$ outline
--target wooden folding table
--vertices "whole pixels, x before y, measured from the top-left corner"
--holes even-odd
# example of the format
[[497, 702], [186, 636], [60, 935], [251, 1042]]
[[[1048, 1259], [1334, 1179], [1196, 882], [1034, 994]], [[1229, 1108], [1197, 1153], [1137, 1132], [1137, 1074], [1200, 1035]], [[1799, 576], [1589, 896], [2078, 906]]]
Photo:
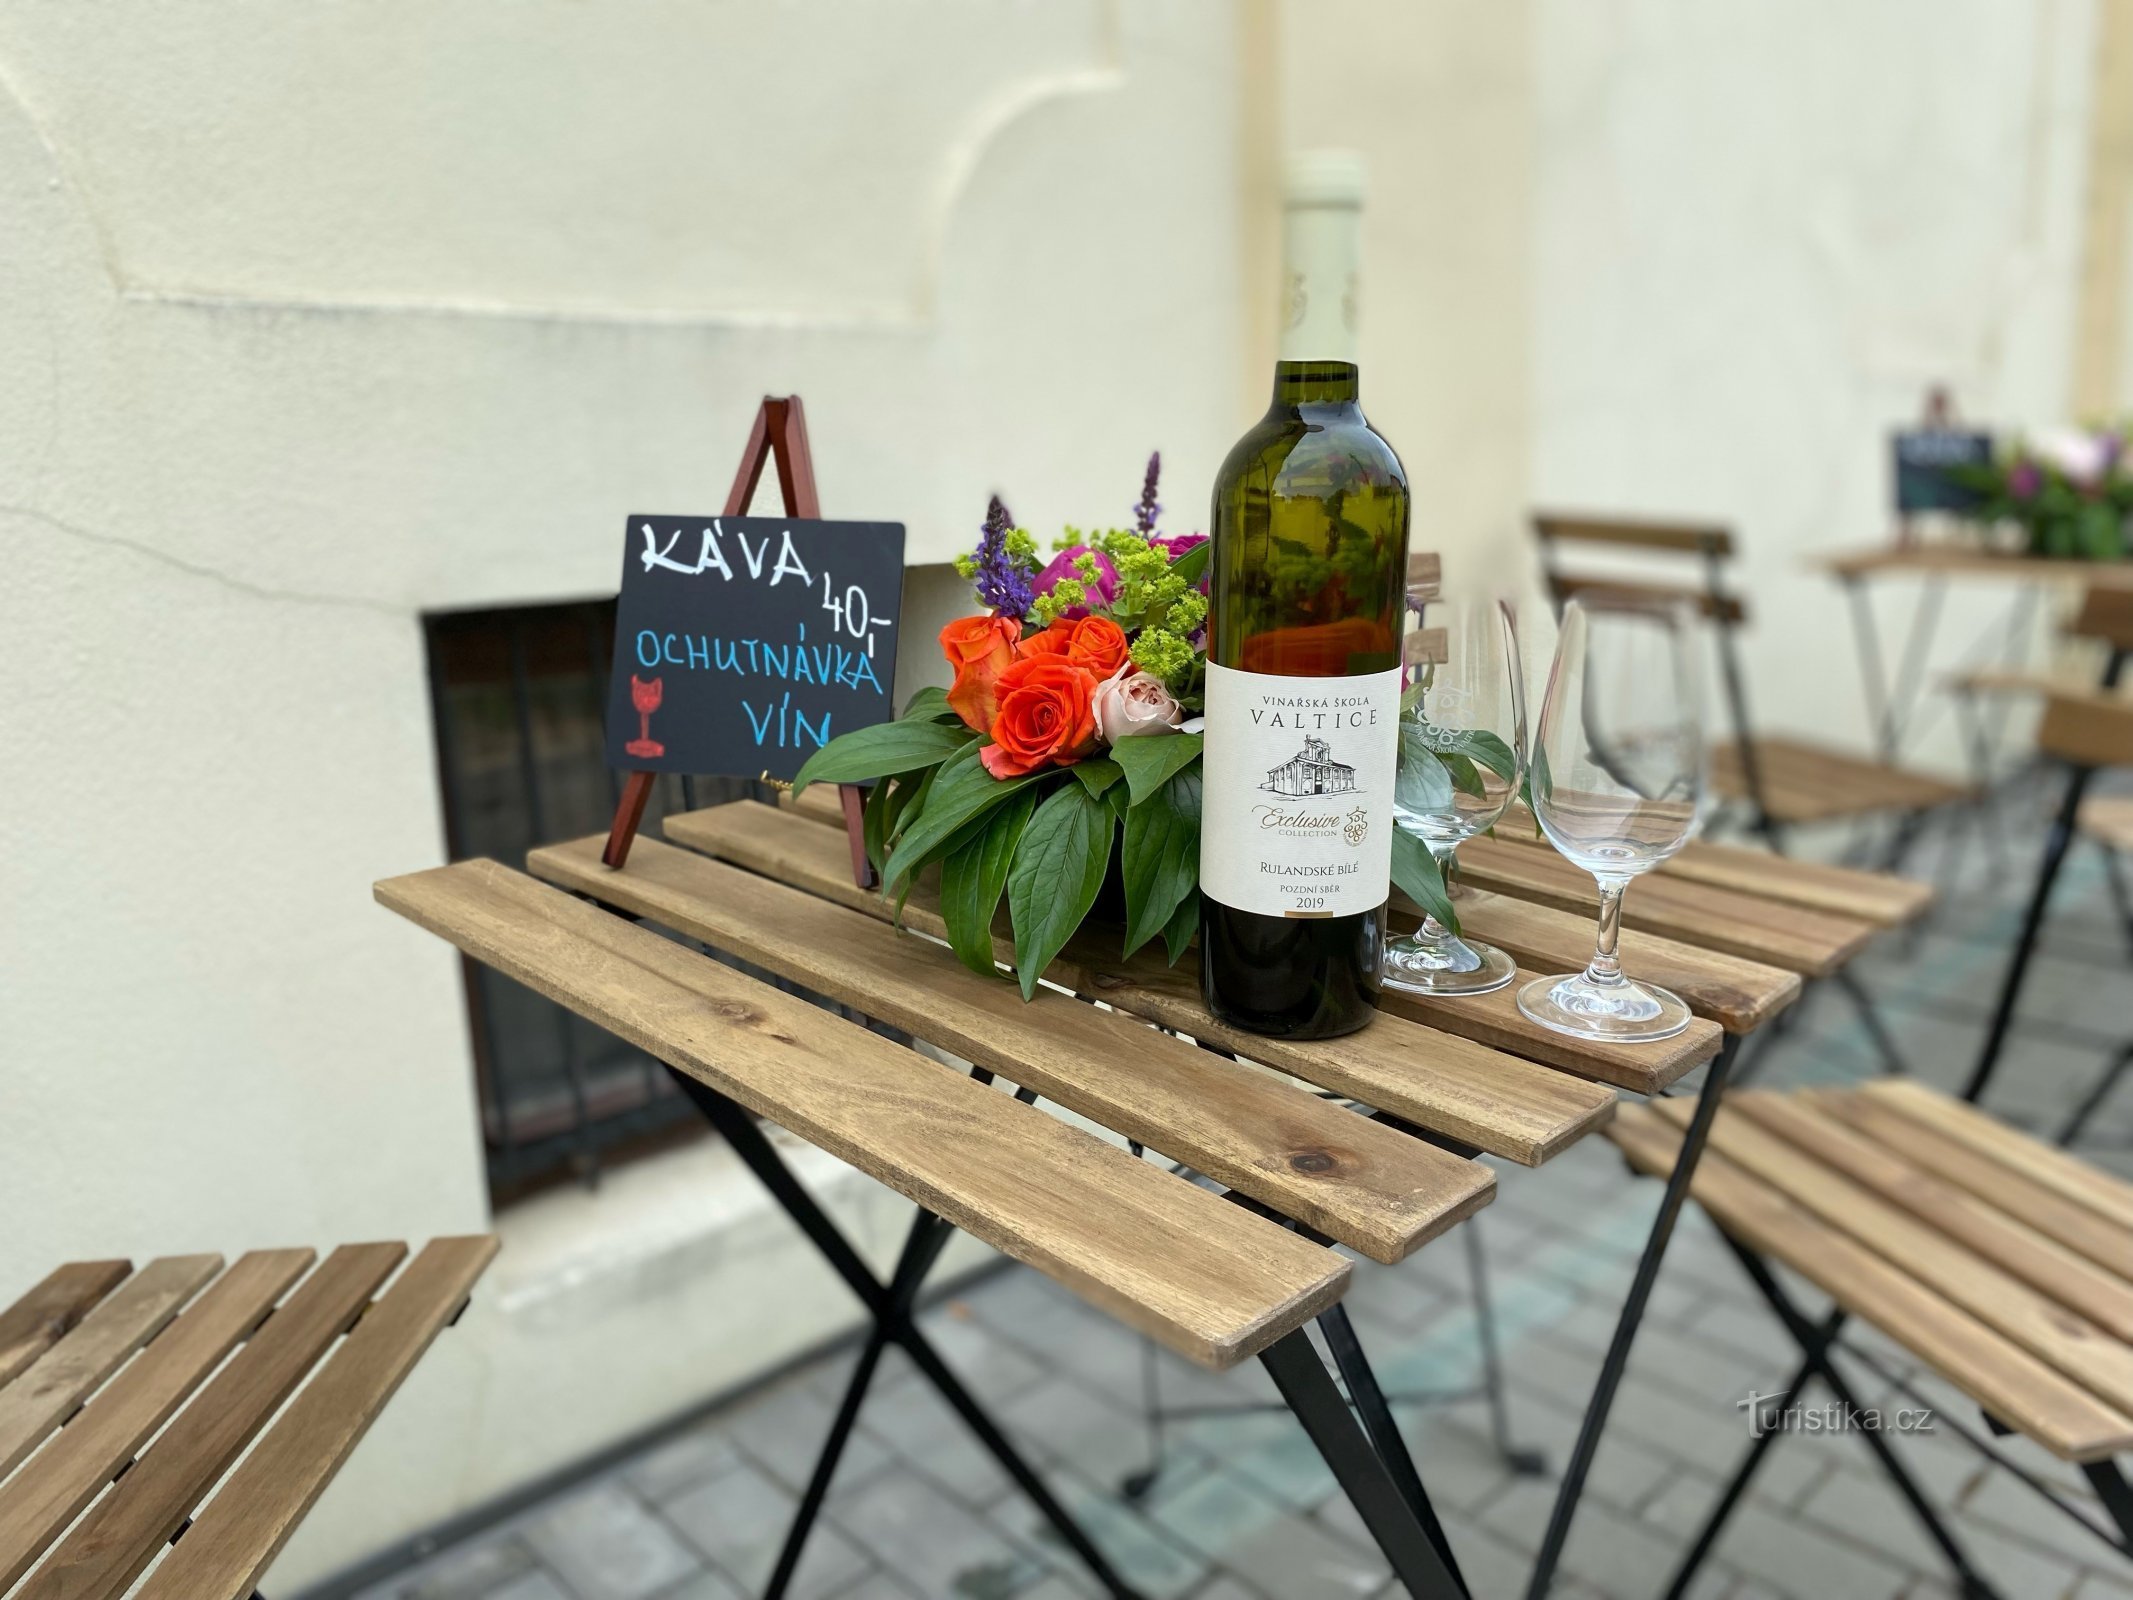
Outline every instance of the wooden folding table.
[[[882, 1349], [902, 1345], [1115, 1597], [1132, 1593], [943, 1364], [911, 1318], [917, 1292], [951, 1225], [973, 1233], [1182, 1355], [1215, 1369], [1258, 1356], [1412, 1594], [1463, 1596], [1458, 1566], [1340, 1300], [1351, 1268], [1331, 1243], [1390, 1266], [1486, 1205], [1496, 1180], [1478, 1153], [1536, 1166], [1608, 1121], [1618, 1088], [1653, 1096], [1709, 1062], [1680, 1175], [1668, 1186], [1563, 1486], [1534, 1593], [1544, 1592], [1737, 1043], [1798, 996], [1802, 972], [1840, 968], [1877, 927], [1910, 915], [1916, 898], [1862, 874], [1811, 872], [1757, 853], [1701, 847], [1629, 892], [1624, 967], [1677, 989], [1698, 1014], [1685, 1034], [1652, 1045], [1594, 1045], [1545, 1031], [1518, 1013], [1511, 993], [1433, 1001], [1387, 991], [1384, 1017], [1350, 1038], [1297, 1044], [1228, 1030], [1203, 1011], [1190, 961], [1170, 969], [1156, 953], [1118, 960], [1115, 942], [1077, 938], [1058, 959], [1034, 1002], [955, 961], [929, 888], [917, 887], [902, 910], [853, 884], [839, 814], [811, 798], [794, 808], [743, 802], [667, 819], [667, 843], [642, 840], [621, 872], [603, 866], [599, 836], [534, 851], [527, 874], [479, 860], [381, 882], [382, 903], [660, 1058], [855, 1290], [874, 1322], [768, 1593], [783, 1593]], [[888, 1282], [872, 1274], [791, 1175], [750, 1112], [841, 1157], [919, 1203], [919, 1218]], [[1465, 926], [1534, 969], [1572, 970], [1591, 955], [1593, 924], [1558, 889], [1521, 887], [1548, 867], [1539, 844], [1506, 844], [1502, 885], [1463, 902]], [[739, 960], [974, 1064], [970, 1075], [738, 971], [707, 952]], [[1224, 1187], [1211, 1192], [1032, 1107], [1041, 1096]], [[1351, 1412], [1304, 1331], [1315, 1320], [1346, 1386]]]

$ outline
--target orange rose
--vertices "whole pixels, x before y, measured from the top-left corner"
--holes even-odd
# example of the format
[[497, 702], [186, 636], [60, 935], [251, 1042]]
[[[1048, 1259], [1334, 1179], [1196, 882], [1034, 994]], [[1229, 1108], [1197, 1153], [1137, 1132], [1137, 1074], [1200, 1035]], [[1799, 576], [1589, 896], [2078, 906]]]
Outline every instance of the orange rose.
[[1015, 647], [1020, 635], [1020, 625], [1014, 619], [989, 614], [954, 619], [941, 630], [939, 640], [944, 656], [955, 671], [955, 680], [946, 697], [949, 705], [968, 726], [981, 734], [987, 730], [997, 712], [996, 680], [1015, 658]]
[[1108, 618], [1092, 615], [1076, 621], [1066, 652], [1069, 660], [1088, 669], [1099, 681], [1113, 676], [1128, 660], [1129, 645], [1124, 631]]
[[994, 778], [1016, 777], [1049, 763], [1071, 765], [1094, 748], [1098, 732], [1092, 700], [1097, 681], [1086, 670], [1051, 653], [1018, 660], [999, 675], [996, 685], [998, 710], [990, 729], [993, 742], [981, 750], [980, 759]]
[[1025, 637], [1017, 648], [1018, 657], [1025, 658], [1067, 655], [1070, 649], [1075, 626], [1070, 622], [1058, 621], [1040, 631]]

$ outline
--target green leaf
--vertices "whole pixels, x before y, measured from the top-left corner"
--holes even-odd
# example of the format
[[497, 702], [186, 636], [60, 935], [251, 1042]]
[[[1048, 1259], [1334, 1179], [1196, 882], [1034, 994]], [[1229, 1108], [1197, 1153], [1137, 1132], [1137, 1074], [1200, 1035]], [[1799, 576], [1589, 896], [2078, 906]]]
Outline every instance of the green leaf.
[[965, 744], [934, 770], [932, 786], [921, 807], [915, 807], [882, 870], [885, 893], [890, 892], [949, 847], [952, 837], [987, 811], [1039, 779], [1056, 775], [1049, 770], [1002, 780], [993, 778], [979, 761], [980, 744]]
[[1442, 875], [1433, 856], [1422, 841], [1404, 829], [1394, 827], [1392, 839], [1392, 877], [1395, 884], [1422, 909], [1456, 935], [1459, 931], [1458, 919], [1448, 895]]
[[927, 685], [916, 691], [901, 714], [901, 720], [911, 721], [928, 720], [960, 723], [960, 717], [947, 703], [945, 690], [937, 686]]
[[1181, 901], [1195, 892], [1198, 880], [1202, 772], [1190, 768], [1175, 775], [1147, 804], [1129, 809], [1125, 821], [1122, 863], [1128, 917], [1124, 953], [1127, 957], [1166, 928]]
[[1174, 966], [1187, 950], [1198, 930], [1201, 911], [1201, 897], [1196, 890], [1182, 900], [1163, 932], [1170, 965]]
[[867, 857], [878, 875], [887, 847], [886, 842], [889, 828], [888, 807], [895, 779], [885, 779], [877, 783], [869, 790], [863, 810], [863, 842]]
[[991, 927], [1015, 852], [1037, 802], [1037, 792], [1026, 788], [988, 814], [981, 828], [943, 859], [940, 904], [952, 948], [965, 965], [987, 977], [997, 972]]
[[1454, 788], [1452, 779], [1427, 733], [1411, 722], [1403, 719], [1400, 725], [1400, 747], [1395, 779], [1394, 799], [1396, 806], [1411, 813], [1426, 815], [1448, 810], [1454, 804]]
[[1200, 755], [1203, 743], [1202, 734], [1173, 733], [1141, 735], [1118, 740], [1112, 747], [1112, 760], [1123, 769], [1130, 792], [1130, 804], [1138, 807], [1164, 786], [1172, 777]]
[[1487, 791], [1475, 762], [1457, 751], [1438, 751], [1438, 759], [1445, 769], [1453, 786], [1457, 791], [1478, 799], [1487, 799]]
[[1113, 831], [1111, 807], [1078, 784], [1063, 783], [1045, 798], [1023, 832], [1006, 882], [1013, 927], [1017, 974], [1024, 1000], [1032, 999], [1041, 974], [1079, 926], [1094, 903], [1109, 864]]
[[1121, 778], [1123, 769], [1114, 761], [1100, 757], [1085, 759], [1075, 764], [1071, 770], [1092, 795], [1101, 795]]
[[1197, 585], [1206, 572], [1213, 546], [1211, 540], [1206, 540], [1183, 553], [1170, 564], [1170, 572], [1184, 580], [1189, 588]]
[[867, 781], [935, 765], [968, 745], [975, 735], [959, 725], [953, 728], [937, 723], [898, 720], [855, 730], [835, 738], [808, 758], [796, 775], [791, 790], [796, 796], [813, 782], [853, 783]]
[[1483, 730], [1459, 730], [1454, 736], [1454, 749], [1490, 771], [1507, 783], [1513, 780], [1519, 769], [1518, 757], [1510, 745], [1497, 734]]

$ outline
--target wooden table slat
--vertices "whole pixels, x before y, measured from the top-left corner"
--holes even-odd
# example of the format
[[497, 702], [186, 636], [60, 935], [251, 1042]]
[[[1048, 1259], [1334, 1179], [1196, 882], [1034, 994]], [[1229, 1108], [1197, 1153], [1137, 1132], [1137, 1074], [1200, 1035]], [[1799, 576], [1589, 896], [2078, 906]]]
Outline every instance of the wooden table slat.
[[34, 1459], [34, 1466], [0, 1483], [0, 1593], [5, 1593], [240, 1341], [246, 1337], [315, 1259], [312, 1250], [298, 1249], [247, 1253], [96, 1395], [95, 1403], [66, 1425]]
[[1958, 1187], [1915, 1165], [1823, 1109], [1794, 1096], [1765, 1090], [1736, 1090], [1725, 1101], [1728, 1111], [1736, 1110], [1937, 1229], [2126, 1342], [2133, 1345], [2133, 1284]]
[[123, 1259], [69, 1263], [54, 1270], [0, 1314], [0, 1387], [8, 1385], [70, 1330], [96, 1304], [131, 1273], [131, 1262]]
[[195, 1519], [183, 1538], [138, 1591], [137, 1600], [247, 1600], [266, 1569], [435, 1337], [460, 1309], [498, 1249], [494, 1235], [434, 1240], [410, 1263]]
[[222, 1258], [214, 1254], [155, 1259], [101, 1302], [15, 1382], [0, 1392], [0, 1476], [1, 1480], [129, 1356], [149, 1342], [222, 1267]]
[[[1527, 1018], [1516, 1008], [1516, 988], [1540, 973], [1522, 969], [1513, 985], [1489, 995], [1436, 1000], [1388, 989], [1381, 996], [1382, 1010], [1601, 1082], [1647, 1095], [1657, 1093], [1715, 1054], [1722, 1040], [1709, 1015], [1734, 1019], [1743, 1029], [1781, 1008], [1798, 990], [1797, 981], [1781, 971], [1720, 956], [1703, 958], [1689, 947], [1639, 936], [1630, 943], [1649, 958], [1671, 962], [1671, 979], [1704, 1015], [1674, 1039], [1634, 1045], [1602, 1045], [1554, 1032]], [[850, 882], [817, 877], [815, 866], [826, 847], [762, 818], [768, 807], [742, 802], [667, 818], [666, 833], [682, 842], [847, 904], [861, 903], [844, 892]], [[1528, 933], [1544, 928], [1556, 935], [1550, 949], [1585, 943], [1572, 964], [1581, 968], [1591, 953], [1592, 925], [1542, 908], [1532, 908], [1539, 921], [1521, 926]], [[843, 830], [833, 791], [815, 785], [795, 800], [783, 796], [775, 813]], [[1413, 903], [1394, 893], [1394, 916], [1420, 919]]]
[[[1809, 976], [1826, 976], [1854, 956], [1877, 930], [1874, 924], [1651, 872], [1633, 881], [1623, 899], [1624, 928], [1653, 933]], [[1475, 838], [1462, 845], [1458, 858], [1461, 881], [1475, 889], [1501, 892], [1564, 911], [1597, 916], [1598, 894], [1595, 878], [1546, 845]]]
[[1222, 1367], [1250, 1356], [1338, 1300], [1351, 1267], [1347, 1261], [1053, 1117], [612, 914], [490, 861], [471, 861], [381, 882], [374, 891], [382, 903], [483, 961], [841, 1158], [1010, 1256], [1031, 1263], [1126, 1323], [1207, 1366]]
[[[1729, 1033], [1753, 1032], [1798, 998], [1802, 984], [1799, 974], [1632, 928], [1620, 934], [1619, 955], [1629, 977], [1663, 986], [1679, 995], [1697, 1015], [1715, 1020]], [[1460, 900], [1461, 925], [1472, 935], [1505, 950], [1522, 966], [1546, 975], [1582, 971], [1594, 955], [1595, 919], [1487, 891], [1474, 891]], [[1392, 902], [1402, 915], [1419, 915], [1413, 904], [1395, 891]]]
[[1659, 878], [1680, 878], [1864, 921], [1885, 928], [1907, 925], [1924, 913], [1936, 897], [1933, 885], [1888, 873], [1870, 872], [1806, 861], [1742, 845], [1698, 841], [1692, 841], [1660, 869]]
[[1395, 1263], [1490, 1199], [1494, 1180], [1488, 1170], [1244, 1066], [1229, 1063], [1128, 1016], [1046, 990], [1026, 1004], [1012, 984], [973, 973], [936, 945], [804, 892], [658, 841], [640, 839], [622, 873], [603, 865], [604, 835], [532, 852], [527, 865], [536, 875], [698, 939], [968, 1059], [1251, 1196], [1379, 1261]]
[[[1835, 1231], [1855, 1241], [2122, 1412], [2133, 1413], [2133, 1348], [1972, 1250], [1940, 1228], [1920, 1220], [1737, 1110], [1725, 1109], [1712, 1123], [1711, 1148]], [[1652, 1109], [1684, 1131], [1694, 1107], [1677, 1100], [1654, 1101]]]
[[96, 1502], [24, 1584], [15, 1600], [107, 1600], [122, 1593], [148, 1565], [325, 1351], [348, 1327], [407, 1252], [404, 1243], [343, 1246], [332, 1253], [177, 1417], [105, 1497]]
[[[1191, 971], [1166, 966], [1158, 951], [1145, 951], [1130, 961], [1113, 960], [1086, 937], [1072, 941], [1047, 975], [1064, 986], [1225, 1048], [1511, 1160], [1533, 1165], [1597, 1125], [1609, 1112], [1614, 1097], [1603, 1089], [1434, 1030], [1381, 1023], [1341, 1040], [1292, 1043], [1223, 1027], [1205, 1012]], [[665, 832], [691, 847], [881, 920], [894, 914], [878, 892], [854, 886], [835, 837], [765, 806], [744, 802], [666, 819]], [[930, 885], [912, 891], [903, 911], [906, 925], [937, 937], [945, 932]]]
[[[1725, 1229], [1752, 1249], [1791, 1266], [1848, 1311], [1887, 1333], [1991, 1413], [2069, 1461], [2099, 1460], [2133, 1447], [2133, 1421], [1857, 1242], [1832, 1230], [1717, 1151], [1707, 1149], [1692, 1181], [1692, 1195]], [[1608, 1134], [1638, 1169], [1658, 1177], [1670, 1172], [1681, 1143], [1680, 1130], [1651, 1105], [1624, 1107]]]

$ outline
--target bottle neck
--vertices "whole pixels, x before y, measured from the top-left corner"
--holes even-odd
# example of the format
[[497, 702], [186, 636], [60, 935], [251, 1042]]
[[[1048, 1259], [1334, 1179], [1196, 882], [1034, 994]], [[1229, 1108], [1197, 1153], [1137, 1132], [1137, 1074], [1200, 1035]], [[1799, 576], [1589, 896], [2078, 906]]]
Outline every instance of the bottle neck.
[[1353, 361], [1315, 360], [1293, 360], [1285, 357], [1276, 364], [1272, 405], [1277, 412], [1294, 412], [1310, 406], [1356, 406], [1359, 401], [1359, 369]]
[[1360, 208], [1355, 204], [1293, 201], [1284, 210], [1283, 318], [1278, 357], [1283, 366], [1345, 364], [1352, 370], [1357, 358], [1357, 289], [1360, 259]]

